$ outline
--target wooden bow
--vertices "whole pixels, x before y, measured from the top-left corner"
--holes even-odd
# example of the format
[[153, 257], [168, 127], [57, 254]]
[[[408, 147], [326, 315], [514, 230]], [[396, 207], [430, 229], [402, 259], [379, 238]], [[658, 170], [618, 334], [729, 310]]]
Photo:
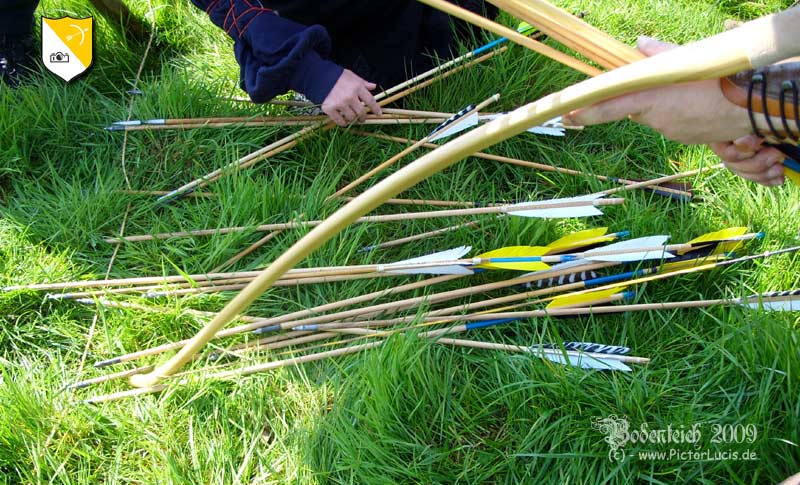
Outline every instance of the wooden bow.
[[737, 29], [624, 66], [587, 80], [524, 106], [460, 137], [425, 155], [387, 178], [341, 208], [290, 248], [226, 305], [221, 312], [188, 342], [175, 356], [149, 373], [132, 376], [130, 381], [135, 387], [150, 388], [176, 373], [224, 326], [242, 312], [280, 277], [316, 249], [350, 225], [353, 221], [373, 210], [385, 201], [475, 152], [502, 141], [564, 113], [620, 95], [650, 88], [689, 81], [721, 78], [742, 70], [760, 67], [800, 54], [800, 7], [789, 10], [748, 23]]

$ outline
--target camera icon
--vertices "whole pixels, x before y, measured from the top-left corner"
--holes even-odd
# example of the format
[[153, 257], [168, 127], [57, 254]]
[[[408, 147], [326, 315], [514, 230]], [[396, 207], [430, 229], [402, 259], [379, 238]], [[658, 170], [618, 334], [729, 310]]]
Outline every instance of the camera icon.
[[68, 63], [69, 61], [69, 54], [67, 53], [57, 52], [55, 53], [51, 53], [49, 57], [49, 62], [52, 63]]

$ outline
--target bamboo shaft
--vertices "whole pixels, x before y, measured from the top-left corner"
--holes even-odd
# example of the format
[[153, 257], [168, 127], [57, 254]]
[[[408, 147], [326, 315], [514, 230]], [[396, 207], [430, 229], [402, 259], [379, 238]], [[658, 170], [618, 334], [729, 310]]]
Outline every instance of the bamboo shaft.
[[[590, 177], [603, 181], [611, 181], [620, 183], [630, 186], [634, 185], [637, 187], [629, 187], [628, 190], [632, 188], [647, 188], [651, 190], [667, 193], [684, 197], [692, 197], [692, 193], [667, 187], [656, 187], [657, 183], [662, 183], [681, 178], [677, 175], [672, 178], [655, 183], [651, 181], [637, 181], [620, 178], [616, 178], [584, 172], [572, 169], [523, 160], [480, 152], [477, 152], [470, 155], [474, 157], [489, 160], [551, 172]], [[416, 143], [416, 141], [410, 139], [377, 133], [368, 132], [360, 130], [351, 130], [351, 133], [381, 139], [403, 143]], [[424, 143], [422, 147], [434, 149], [439, 146], [432, 143]], [[686, 172], [682, 176], [689, 176], [693, 172]], [[617, 190], [627, 190], [623, 188]]]
[[[386, 201], [385, 204], [392, 205], [425, 205], [441, 207], [464, 207], [468, 208], [477, 206], [475, 202], [463, 201], [420, 199], [409, 199], [393, 198]], [[348, 202], [354, 199], [354, 197], [344, 196], [341, 199]], [[493, 203], [485, 205], [503, 205], [498, 203], [498, 204]]]
[[[219, 332], [216, 337], [221, 338], [257, 329], [265, 326], [276, 325], [297, 319], [309, 317], [349, 306], [356, 305], [372, 301], [376, 299], [418, 289], [429, 286], [454, 280], [463, 277], [463, 275], [446, 275], [423, 280], [342, 300], [321, 305], [308, 309], [294, 312], [271, 318], [251, 321], [247, 324], [229, 328]], [[154, 355], [180, 348], [187, 343], [189, 339], [168, 343], [152, 348], [123, 355], [95, 364], [97, 366], [126, 362], [143, 357]]]
[[[409, 146], [359, 177], [355, 180], [333, 194], [328, 199], [339, 197], [348, 192], [381, 171], [393, 165], [398, 161], [402, 159], [409, 154], [419, 148], [425, 143], [431, 141], [432, 135], [428, 135], [421, 140]], [[499, 94], [496, 94], [491, 97], [483, 101], [462, 116], [462, 120], [466, 119], [470, 116], [477, 113], [490, 104], [496, 102], [499, 98]], [[460, 122], [455, 120], [454, 124]]]
[[644, 58], [643, 54], [584, 21], [555, 6], [544, 0], [490, 0], [495, 4], [517, 15], [521, 18], [538, 27], [544, 32], [576, 51], [590, 57], [596, 55], [614, 62], [609, 68], [614, 68], [640, 60]]
[[[420, 326], [428, 326], [441, 323], [449, 323], [446, 319], [429, 321], [432, 316], [432, 311], [426, 314], [426, 322], [419, 325], [401, 327], [385, 331], [374, 330], [375, 322], [365, 321], [357, 322], [352, 326], [348, 326], [346, 321], [335, 325], [326, 325], [323, 331], [357, 335], [388, 336]], [[620, 301], [626, 297], [620, 293], [574, 305], [561, 307], [566, 309], [571, 308], [590, 307]], [[469, 331], [468, 326], [460, 326], [443, 328], [420, 333], [419, 336], [430, 338], [445, 334]], [[478, 315], [496, 315], [497, 313], [524, 306], [528, 306], [541, 303], [542, 299], [490, 310], [479, 312]], [[394, 326], [407, 323], [416, 319], [401, 319], [383, 320], [379, 326]]]
[[[204, 123], [171, 124], [157, 125], [139, 125], [123, 127], [116, 131], [152, 131], [186, 129], [222, 128], [235, 127], [278, 127], [301, 126], [305, 127], [315, 125], [319, 123], [318, 121], [305, 120], [292, 120], [282, 121], [266, 120], [264, 121], [247, 121], [227, 122], [211, 121]], [[354, 125], [384, 126], [387, 125], [404, 125], [437, 124], [444, 122], [447, 118], [419, 118], [382, 117], [378, 118], [369, 118], [359, 122], [355, 122]], [[322, 119], [328, 119], [327, 116]]]
[[406, 237], [388, 241], [377, 244], [364, 247], [358, 250], [361, 252], [366, 252], [385, 248], [398, 246], [406, 243], [424, 239], [460, 229], [468, 227], [477, 227], [479, 224], [478, 220], [435, 230]]
[[[243, 169], [294, 147], [302, 139], [319, 129], [332, 129], [335, 125], [331, 120], [306, 127], [273, 143], [208, 174], [184, 185], [160, 198], [160, 201], [168, 200], [204, 186], [216, 180], [226, 173], [236, 169]], [[381, 107], [403, 98], [421, 89], [471, 66], [483, 62], [500, 53], [505, 51], [507, 47], [502, 47], [471, 61], [439, 74], [432, 78], [401, 90], [387, 97], [379, 95], [375, 97]]]
[[[575, 208], [579, 207], [617, 205], [624, 203], [624, 199], [618, 198], [584, 201], [550, 202], [538, 202], [528, 205], [520, 204], [512, 206], [501, 206], [459, 209], [370, 216], [364, 216], [352, 221], [359, 223], [369, 222], [376, 223], [425, 219], [445, 217], [456, 217], [487, 214], [513, 214], [521, 211]], [[203, 236], [251, 231], [272, 231], [282, 229], [291, 229], [305, 227], [318, 227], [326, 221], [320, 220], [307, 221], [261, 225], [256, 227], [246, 227], [242, 226], [214, 229], [172, 232], [149, 235], [126, 236], [119, 238], [105, 238], [104, 241], [113, 244], [118, 244], [124, 242], [135, 242], [182, 237]]]
[[290, 248], [235, 298], [185, 346], [172, 358], [148, 374], [132, 376], [129, 381], [136, 387], [151, 387], [177, 372], [211, 339], [229, 322], [242, 312], [283, 274], [360, 217], [378, 207], [383, 200], [394, 196], [473, 153], [524, 131], [528, 128], [575, 109], [630, 92], [685, 81], [717, 78], [791, 57], [800, 51], [800, 42], [791, 45], [775, 44], [772, 39], [782, 30], [793, 31], [800, 17], [800, 9], [790, 9], [784, 13], [751, 22], [740, 28], [697, 43], [677, 48], [589, 79], [523, 107], [448, 143], [388, 177], [339, 210]]
[[443, 72], [435, 77], [426, 80], [415, 84], [399, 92], [384, 98], [380, 102], [381, 106], [391, 103], [431, 85], [436, 82], [440, 81], [466, 69], [483, 62], [507, 50], [507, 45], [496, 49], [470, 61]]
[[240, 252], [233, 256], [223, 263], [211, 270], [212, 273], [218, 273], [231, 266], [267, 243], [282, 233], [282, 230], [277, 230], [269, 233], [261, 238], [257, 241]]
[[[372, 316], [384, 313], [410, 309], [426, 303], [432, 304], [537, 281], [548, 278], [571, 274], [571, 269], [542, 271], [534, 274], [462, 289], [446, 291], [426, 296], [408, 298], [403, 300], [381, 304], [325, 315], [322, 313], [349, 306], [367, 302], [379, 297], [392, 295], [459, 278], [464, 275], [454, 275], [442, 276], [385, 290], [374, 292], [370, 294], [272, 318], [257, 320], [220, 331], [216, 338], [221, 338], [266, 327], [275, 326], [285, 330], [302, 325], [316, 325], [356, 317]], [[94, 365], [98, 366], [126, 362], [143, 357], [154, 355], [179, 348], [188, 342], [187, 339], [136, 352], [113, 358]], [[613, 266], [618, 263], [600, 263], [582, 267], [581, 270], [593, 270]]]
[[549, 58], [557, 61], [590, 76], [601, 74], [599, 70], [557, 50], [523, 35], [512, 29], [503, 26], [499, 24], [444, 0], [419, 0], [419, 1], [453, 16], [501, 36], [505, 37], [514, 42]]
[[[517, 2], [511, 1], [489, 0], [495, 5], [528, 22], [540, 29], [549, 36], [571, 49], [584, 55], [606, 69], [613, 69], [626, 63], [610, 52], [602, 48], [597, 39], [592, 39], [589, 35], [588, 29], [573, 25], [564, 25], [545, 15], [532, 15], [531, 12]], [[575, 31], [576, 27], [580, 30]]]

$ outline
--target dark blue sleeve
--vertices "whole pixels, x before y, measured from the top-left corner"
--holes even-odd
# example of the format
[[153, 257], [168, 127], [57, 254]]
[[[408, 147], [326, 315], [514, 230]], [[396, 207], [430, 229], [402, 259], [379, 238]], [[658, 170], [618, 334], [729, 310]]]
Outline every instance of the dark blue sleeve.
[[344, 69], [328, 59], [331, 51], [331, 40], [325, 28], [319, 25], [305, 26], [281, 17], [272, 11], [253, 4], [252, 0], [191, 0], [197, 7], [206, 11], [213, 23], [225, 30], [234, 39], [234, 54], [240, 66], [240, 83], [254, 102], [266, 102], [278, 95], [292, 90], [302, 93], [313, 102], [320, 103], [325, 99]]

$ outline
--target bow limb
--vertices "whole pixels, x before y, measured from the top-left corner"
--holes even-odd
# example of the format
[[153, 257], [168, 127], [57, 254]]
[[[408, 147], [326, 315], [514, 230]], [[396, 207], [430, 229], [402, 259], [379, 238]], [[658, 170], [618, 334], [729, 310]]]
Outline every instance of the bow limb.
[[800, 6], [780, 13], [750, 22], [737, 29], [636, 62], [587, 80], [518, 109], [441, 146], [398, 171], [347, 204], [310, 232], [276, 260], [230, 302], [172, 358], [149, 373], [132, 376], [129, 382], [136, 387], [151, 387], [176, 373], [225, 325], [242, 312], [280, 277], [316, 249], [342, 231], [356, 219], [373, 210], [384, 202], [432, 175], [441, 171], [473, 153], [523, 132], [531, 127], [575, 109], [630, 92], [674, 83], [723, 77], [742, 70], [760, 67], [800, 54]]

